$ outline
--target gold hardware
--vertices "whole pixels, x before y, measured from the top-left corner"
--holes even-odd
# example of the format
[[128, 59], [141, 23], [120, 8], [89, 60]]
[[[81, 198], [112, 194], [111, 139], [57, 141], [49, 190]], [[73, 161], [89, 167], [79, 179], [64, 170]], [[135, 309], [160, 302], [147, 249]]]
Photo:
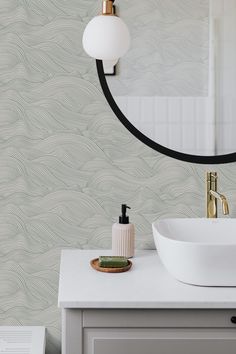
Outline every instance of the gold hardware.
[[102, 10], [102, 15], [107, 15], [114, 16], [115, 14], [115, 12], [113, 2], [112, 0], [105, 0], [103, 1]]
[[222, 211], [224, 215], [228, 215], [229, 213], [229, 208], [227, 200], [225, 196], [217, 192], [217, 173], [215, 172], [208, 172], [206, 178], [206, 199], [207, 205], [206, 204], [207, 213], [207, 218], [217, 218], [217, 200], [218, 198], [221, 202], [222, 206]]

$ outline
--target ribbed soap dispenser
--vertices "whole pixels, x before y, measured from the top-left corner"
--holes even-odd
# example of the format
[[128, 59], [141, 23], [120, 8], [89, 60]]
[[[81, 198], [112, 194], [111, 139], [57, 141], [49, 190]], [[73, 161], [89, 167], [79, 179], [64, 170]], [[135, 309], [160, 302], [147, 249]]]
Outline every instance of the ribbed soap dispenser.
[[134, 255], [135, 243], [135, 232], [134, 225], [130, 223], [129, 222], [129, 217], [126, 215], [127, 209], [132, 209], [125, 204], [122, 204], [121, 208], [122, 214], [119, 218], [119, 223], [117, 223], [113, 224], [112, 231], [112, 252], [114, 256], [123, 256], [129, 258], [133, 257]]

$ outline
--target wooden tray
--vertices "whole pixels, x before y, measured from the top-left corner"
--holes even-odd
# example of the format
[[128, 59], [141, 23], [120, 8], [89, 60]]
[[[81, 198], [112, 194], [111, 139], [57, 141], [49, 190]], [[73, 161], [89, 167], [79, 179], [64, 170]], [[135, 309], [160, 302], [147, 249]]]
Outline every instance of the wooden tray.
[[97, 258], [90, 261], [90, 265], [96, 270], [101, 272], [112, 273], [119, 273], [128, 271], [132, 266], [132, 262], [129, 260], [128, 261], [128, 265], [124, 267], [114, 268], [108, 268], [100, 267], [99, 264], [99, 259]]

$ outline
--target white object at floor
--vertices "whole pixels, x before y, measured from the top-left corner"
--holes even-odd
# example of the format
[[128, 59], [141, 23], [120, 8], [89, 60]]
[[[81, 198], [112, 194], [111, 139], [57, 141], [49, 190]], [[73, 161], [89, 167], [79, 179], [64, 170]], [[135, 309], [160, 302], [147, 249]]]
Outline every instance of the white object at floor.
[[45, 354], [45, 327], [39, 326], [0, 326], [0, 353], [3, 354]]

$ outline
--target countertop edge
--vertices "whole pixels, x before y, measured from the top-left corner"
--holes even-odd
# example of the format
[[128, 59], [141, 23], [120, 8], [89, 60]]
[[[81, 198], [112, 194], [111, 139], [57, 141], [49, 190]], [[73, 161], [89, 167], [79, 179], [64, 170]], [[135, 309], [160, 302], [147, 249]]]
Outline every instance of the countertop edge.
[[122, 309], [139, 310], [151, 309], [155, 310], [170, 309], [188, 309], [192, 310], [197, 309], [213, 310], [228, 309], [236, 309], [236, 303], [228, 303], [230, 302], [224, 303], [193, 303], [195, 302], [190, 303], [182, 302], [175, 304], [171, 302], [163, 302], [153, 303], [149, 302], [148, 304], [142, 303], [134, 303], [134, 302], [123, 304], [125, 303], [111, 302], [110, 303], [104, 302], [97, 302], [99, 303], [94, 302], [90, 303], [91, 302], [80, 302], [82, 303], [74, 302], [70, 302], [59, 302], [58, 305], [59, 308], [64, 309], [70, 308], [83, 310], [84, 309]]

